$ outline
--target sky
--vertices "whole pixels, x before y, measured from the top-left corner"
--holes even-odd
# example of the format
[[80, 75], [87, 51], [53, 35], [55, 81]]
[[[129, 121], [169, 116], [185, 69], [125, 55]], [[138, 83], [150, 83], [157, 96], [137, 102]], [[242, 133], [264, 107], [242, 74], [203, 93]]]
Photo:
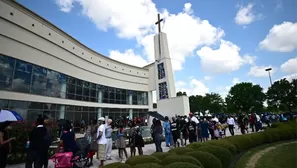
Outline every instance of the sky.
[[268, 74], [264, 69], [272, 67], [271, 76], [273, 82], [285, 77], [290, 80], [297, 77], [297, 0], [243, 0], [239, 1], [225, 0], [176, 0], [172, 1], [156, 0], [37, 0], [16, 0], [21, 4], [32, 10], [87, 46], [108, 57], [125, 63], [141, 67], [154, 61], [154, 55], [153, 36], [158, 32], [155, 23], [159, 12], [164, 20], [161, 26], [163, 32], [167, 34], [169, 48], [174, 74], [177, 91], [185, 91], [189, 95], [202, 95], [213, 92], [220, 93], [224, 98], [232, 85], [241, 82], [250, 82], [261, 85], [265, 92], [270, 85]]

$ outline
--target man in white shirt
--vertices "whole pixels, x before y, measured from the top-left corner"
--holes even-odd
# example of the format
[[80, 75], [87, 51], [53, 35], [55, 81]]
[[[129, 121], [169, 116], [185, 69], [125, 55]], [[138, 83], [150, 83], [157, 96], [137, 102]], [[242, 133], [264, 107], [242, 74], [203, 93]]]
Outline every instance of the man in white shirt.
[[106, 146], [106, 150], [107, 160], [111, 160], [112, 143], [112, 134], [113, 130], [111, 126], [112, 120], [113, 119], [108, 119], [106, 124], [105, 131], [105, 135], [107, 142]]
[[105, 136], [105, 118], [103, 117], [101, 117], [98, 119], [99, 123], [100, 126], [98, 127], [97, 134], [97, 140], [96, 138], [98, 145], [98, 149], [97, 158], [100, 162], [100, 163], [99, 167], [103, 167], [104, 166], [104, 162], [106, 158], [106, 148], [107, 140]]
[[227, 120], [228, 128], [229, 126], [229, 131], [232, 136], [234, 136], [234, 130], [235, 122], [233, 117], [229, 115]]

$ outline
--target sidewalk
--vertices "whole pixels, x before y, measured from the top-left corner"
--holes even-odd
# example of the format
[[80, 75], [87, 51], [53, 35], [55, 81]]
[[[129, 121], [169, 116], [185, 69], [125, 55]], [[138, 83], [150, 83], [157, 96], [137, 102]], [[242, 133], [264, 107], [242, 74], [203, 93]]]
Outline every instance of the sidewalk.
[[[153, 144], [147, 144], [143, 149], [144, 155], [149, 155], [155, 152], [155, 145]], [[112, 158], [112, 160], [109, 160], [104, 163], [106, 164], [111, 164], [109, 163], [119, 162], [118, 157], [118, 151], [117, 149], [113, 149], [111, 154]], [[26, 166], [23, 164], [20, 164], [16, 165], [8, 165], [7, 168], [23, 168]], [[96, 156], [94, 156], [93, 165], [95, 165], [90, 168], [98, 168], [99, 164], [99, 162], [96, 158]], [[163, 142], [162, 144], [163, 152], [167, 152], [170, 148], [166, 147], [166, 144]], [[241, 134], [239, 128], [238, 130], [236, 126], [236, 129], [234, 129], [235, 135], [239, 135]], [[54, 168], [54, 163], [51, 161], [49, 161], [49, 165], [48, 168]], [[76, 138], [83, 137], [83, 134], [76, 134]], [[127, 150], [128, 156], [130, 156], [130, 148], [126, 148]], [[226, 136], [230, 136], [230, 134], [228, 130], [226, 130]]]

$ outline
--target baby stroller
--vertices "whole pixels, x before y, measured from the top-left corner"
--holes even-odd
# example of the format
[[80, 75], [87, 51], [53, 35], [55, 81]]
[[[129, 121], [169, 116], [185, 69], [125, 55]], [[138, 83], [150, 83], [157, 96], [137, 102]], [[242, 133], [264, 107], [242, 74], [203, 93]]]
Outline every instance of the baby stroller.
[[88, 163], [89, 163], [90, 156], [88, 152], [89, 152], [90, 146], [89, 141], [85, 138], [84, 137], [76, 140], [76, 142], [78, 150], [74, 155], [74, 157], [77, 159], [73, 160], [73, 168], [84, 168], [88, 167]]
[[51, 159], [55, 164], [55, 167], [53, 168], [84, 168], [88, 167], [89, 159], [96, 153], [91, 153], [89, 152], [89, 148], [90, 146], [88, 141], [84, 138], [80, 138], [76, 140], [76, 142], [78, 150], [73, 156], [73, 153], [71, 152], [63, 152], [63, 150], [64, 149], [60, 148], [60, 151], [55, 154]]

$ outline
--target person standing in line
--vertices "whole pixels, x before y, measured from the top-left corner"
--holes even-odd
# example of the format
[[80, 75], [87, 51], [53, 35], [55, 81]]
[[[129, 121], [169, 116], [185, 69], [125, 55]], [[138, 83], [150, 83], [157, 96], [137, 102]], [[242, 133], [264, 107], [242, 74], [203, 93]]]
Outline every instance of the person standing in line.
[[196, 128], [195, 127], [196, 133], [196, 138], [195, 142], [197, 142], [198, 138], [198, 134], [197, 130], [198, 132], [198, 127], [199, 121], [195, 115], [191, 112], [189, 114], [190, 119], [190, 123], [191, 121], [195, 122]]
[[106, 154], [107, 158], [105, 159], [109, 160], [112, 160], [111, 156], [112, 146], [112, 134], [113, 130], [111, 126], [112, 120], [113, 119], [108, 119], [107, 122], [105, 129], [105, 134], [107, 142], [106, 147]]
[[170, 124], [168, 116], [165, 116], [165, 120], [163, 124], [163, 126], [165, 133], [165, 138], [166, 146], [169, 147], [171, 146], [171, 137]]
[[202, 134], [202, 126], [200, 125], [202, 125], [201, 121], [202, 123], [201, 119], [198, 119], [199, 121], [197, 128], [198, 136], [198, 141], [196, 142], [202, 142], [203, 141]]
[[[48, 151], [50, 146], [51, 146], [53, 138], [52, 131], [52, 129], [50, 125], [50, 121], [49, 117], [45, 116], [43, 116], [44, 120], [44, 125], [47, 130], [46, 138], [45, 138], [47, 142], [47, 148], [46, 150]], [[47, 168], [48, 166], [48, 157], [43, 158], [45, 159], [43, 163], [44, 163], [44, 168]]]
[[186, 146], [187, 137], [186, 124], [187, 124], [184, 118], [182, 117], [181, 116], [179, 123], [180, 136], [181, 142], [181, 146]]
[[234, 136], [234, 129], [235, 123], [234, 118], [230, 115], [229, 114], [227, 121], [228, 126], [230, 134], [233, 136]]
[[210, 127], [209, 123], [206, 119], [205, 117], [201, 124], [202, 139], [203, 143], [204, 142], [208, 141], [209, 137], [209, 127]]
[[156, 120], [154, 130], [155, 142], [156, 148], [156, 152], [163, 152], [161, 145], [162, 143], [163, 130], [162, 125], [160, 120]]
[[100, 162], [99, 168], [103, 168], [104, 164], [104, 162], [106, 159], [106, 147], [107, 141], [105, 135], [105, 118], [103, 117], [101, 117], [98, 119], [99, 123], [100, 126], [98, 127], [97, 134], [97, 139], [96, 139], [98, 146], [97, 158]]
[[129, 127], [130, 127], [129, 132], [127, 136], [129, 141], [130, 151], [130, 156], [132, 157], [136, 155], [135, 140], [136, 131], [135, 129], [135, 125], [132, 121], [128, 123]]
[[126, 149], [125, 134], [125, 128], [124, 130], [123, 125], [124, 124], [120, 123], [117, 135], [118, 139], [117, 141], [118, 145], [117, 143], [118, 148], [119, 158], [121, 162], [124, 161], [123, 154], [125, 154], [126, 159], [128, 159], [128, 155]]
[[155, 143], [155, 139], [154, 130], [156, 119], [155, 117], [152, 121], [152, 124], [150, 128], [151, 137], [152, 137], [154, 143]]
[[139, 155], [143, 155], [143, 149], [142, 149], [144, 146], [144, 141], [142, 135], [142, 131], [140, 127], [138, 126], [136, 126], [135, 129], [135, 147], [137, 148], [138, 152]]
[[10, 127], [11, 122], [2, 122], [4, 123], [0, 123], [0, 168], [5, 168], [7, 164], [7, 159], [9, 152], [10, 154], [11, 148], [11, 141], [16, 139], [14, 138], [10, 138], [9, 139], [7, 129], [9, 125]]
[[43, 117], [39, 116], [36, 121], [37, 127], [34, 128], [30, 134], [29, 138], [30, 144], [28, 151], [26, 164], [25, 167], [28, 168], [32, 168], [32, 164], [34, 163], [34, 168], [41, 168], [45, 165], [44, 160], [47, 159], [48, 151], [48, 143], [46, 139], [47, 134], [47, 130], [44, 126], [44, 121]]
[[188, 124], [188, 129], [189, 141], [190, 143], [197, 142], [197, 126], [195, 122], [193, 121], [189, 121]]
[[94, 156], [97, 150], [98, 150], [97, 147], [98, 147], [97, 143], [92, 140], [95, 140], [96, 138], [97, 128], [94, 120], [92, 120], [94, 119], [90, 120], [89, 126], [87, 127], [85, 137], [88, 141], [90, 145], [90, 149], [89, 151], [91, 155], [89, 161], [89, 165], [88, 165], [89, 167], [93, 165], [93, 154]]
[[171, 132], [173, 139], [173, 145], [174, 147], [178, 146], [179, 147], [180, 145], [178, 141], [178, 140], [180, 137], [180, 132], [178, 122], [177, 122], [175, 117], [172, 117], [172, 121], [170, 127], [171, 128]]

